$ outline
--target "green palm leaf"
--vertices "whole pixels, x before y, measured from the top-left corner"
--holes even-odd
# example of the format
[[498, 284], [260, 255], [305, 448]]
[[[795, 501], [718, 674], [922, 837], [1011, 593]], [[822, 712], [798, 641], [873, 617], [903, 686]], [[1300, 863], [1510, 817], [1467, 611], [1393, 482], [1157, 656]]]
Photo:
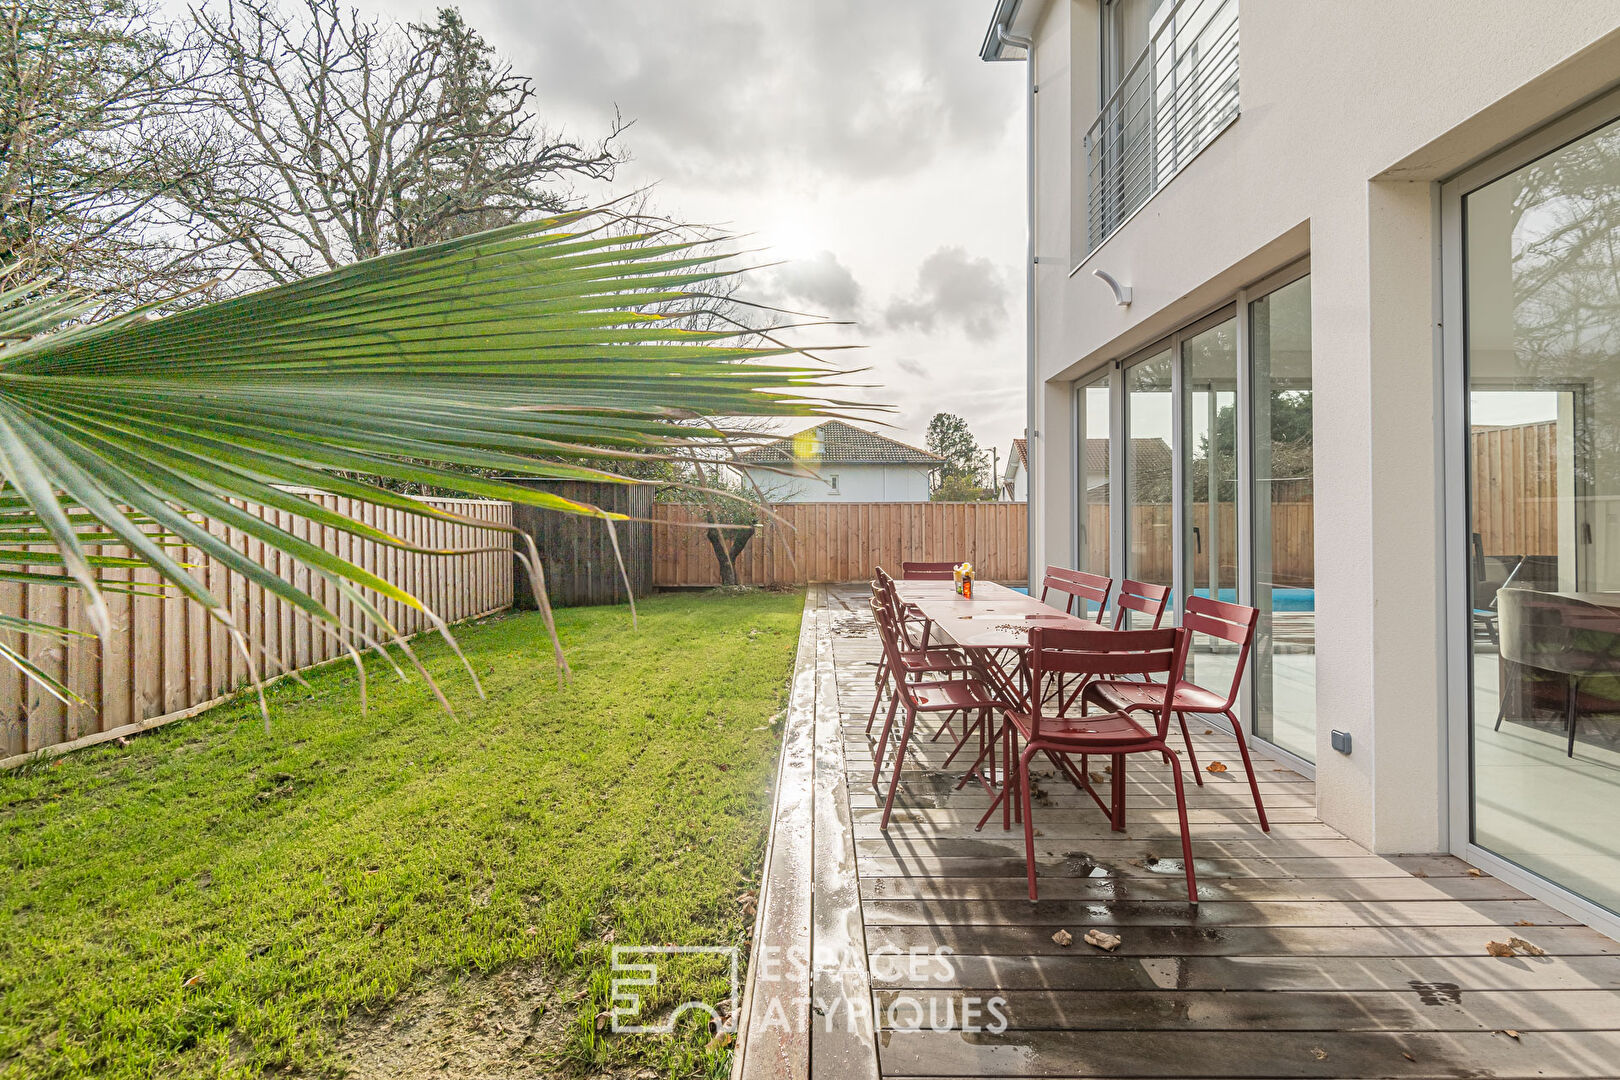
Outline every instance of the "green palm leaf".
[[[826, 399], [833, 371], [784, 344], [754, 344], [744, 331], [692, 329], [690, 317], [707, 309], [707, 284], [730, 273], [711, 249], [655, 235], [625, 234], [614, 212], [600, 209], [525, 223], [389, 255], [301, 281], [167, 314], [147, 309], [93, 323], [71, 323], [85, 310], [76, 298], [23, 288], [0, 297], [0, 580], [82, 589], [88, 623], [99, 634], [109, 630], [103, 591], [98, 569], [143, 565], [226, 626], [244, 655], [249, 650], [227, 607], [172, 554], [186, 546], [217, 560], [318, 622], [380, 649], [402, 637], [360, 590], [421, 610], [443, 632], [443, 622], [420, 601], [392, 583], [259, 517], [246, 504], [283, 509], [352, 535], [407, 550], [422, 549], [289, 490], [314, 486], [420, 516], [490, 526], [349, 477], [360, 473], [612, 520], [599, 509], [521, 485], [457, 470], [469, 467], [528, 477], [627, 481], [598, 469], [606, 457], [664, 459], [727, 434], [711, 417], [823, 415], [838, 404]], [[354, 603], [359, 619], [346, 626], [332, 609], [218, 538], [210, 524], [228, 526], [298, 560]], [[0, 655], [37, 681], [45, 677], [8, 647]], [[526, 552], [550, 628], [537, 552]], [[43, 633], [61, 629], [0, 621], [0, 631]], [[103, 543], [127, 548], [128, 557], [102, 557]], [[567, 666], [552, 629], [560, 673]]]

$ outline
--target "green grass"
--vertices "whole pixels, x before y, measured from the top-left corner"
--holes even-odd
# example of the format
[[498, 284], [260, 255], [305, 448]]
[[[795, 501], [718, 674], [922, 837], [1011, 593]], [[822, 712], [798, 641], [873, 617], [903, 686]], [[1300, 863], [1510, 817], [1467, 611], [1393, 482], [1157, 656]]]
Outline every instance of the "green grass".
[[[447, 717], [418, 680], [405, 685], [373, 665], [368, 715], [359, 715], [357, 674], [344, 664], [270, 691], [271, 734], [251, 701], [232, 703], [133, 740], [127, 748], [98, 748], [0, 777], [0, 846], [7, 874], [0, 919], [0, 1077], [335, 1075], [332, 1046], [350, 1010], [383, 1008], [406, 988], [526, 961], [583, 994], [564, 1045], [547, 1053], [562, 1074], [634, 1060], [670, 1075], [724, 1073], [726, 1055], [695, 1030], [678, 1037], [602, 1037], [592, 1020], [605, 1003], [608, 931], [617, 943], [739, 944], [749, 931], [735, 898], [758, 880], [782, 707], [803, 601], [799, 594], [666, 595], [643, 602], [638, 633], [623, 607], [559, 611], [559, 626], [576, 677], [559, 689], [543, 630], [535, 615], [500, 617], [456, 634], [489, 694], [480, 702], [445, 646], [424, 643], [422, 655], [457, 709]], [[699, 963], [664, 986], [659, 1003], [724, 996], [725, 980]]]

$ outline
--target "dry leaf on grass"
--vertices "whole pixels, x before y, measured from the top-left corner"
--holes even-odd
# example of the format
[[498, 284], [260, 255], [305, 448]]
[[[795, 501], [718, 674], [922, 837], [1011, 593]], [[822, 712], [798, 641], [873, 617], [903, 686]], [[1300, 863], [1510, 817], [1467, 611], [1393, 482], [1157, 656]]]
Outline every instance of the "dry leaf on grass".
[[1071, 934], [1065, 929], [1061, 929], [1052, 935], [1052, 940], [1058, 945], [1062, 947], [1067, 947], [1072, 944], [1073, 938]]
[[1095, 928], [1087, 931], [1083, 939], [1088, 944], [1106, 951], [1115, 951], [1123, 940], [1118, 936]]
[[595, 1018], [594, 1024], [596, 1031], [601, 1031], [607, 1028], [612, 1018], [612, 1013], [608, 1011], [602, 1011], [597, 1014]]
[[1517, 936], [1509, 938], [1508, 944], [1513, 948], [1528, 955], [1537, 956], [1546, 956], [1545, 950]]
[[1209, 773], [1223, 773], [1228, 771], [1228, 766], [1217, 760], [1210, 763], [1206, 768]]
[[707, 1049], [712, 1052], [729, 1046], [734, 1041], [735, 1037], [734, 1033], [729, 1031], [722, 1031], [714, 1036], [707, 1045]]
[[1490, 941], [1486, 943], [1486, 950], [1489, 955], [1496, 957], [1511, 957], [1515, 955], [1511, 946], [1505, 943], [1494, 941]]
[[204, 972], [199, 971], [188, 978], [182, 984], [183, 988], [188, 988], [205, 981], [206, 977]]

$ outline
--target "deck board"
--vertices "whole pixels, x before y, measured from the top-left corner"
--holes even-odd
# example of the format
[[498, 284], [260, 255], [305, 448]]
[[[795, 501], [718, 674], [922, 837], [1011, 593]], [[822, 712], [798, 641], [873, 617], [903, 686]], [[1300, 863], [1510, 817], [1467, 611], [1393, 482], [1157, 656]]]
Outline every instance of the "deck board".
[[[950, 740], [919, 740], [905, 765], [890, 828], [880, 829], [882, 797], [872, 786], [872, 740], [865, 731], [878, 649], [862, 586], [823, 586], [814, 591], [815, 627], [800, 642], [817, 653], [815, 798], [795, 805], [814, 822], [796, 839], [814, 849], [810, 939], [857, 953], [859, 972], [816, 971], [810, 992], [863, 997], [845, 1007], [865, 1017], [848, 1031], [813, 1034], [804, 1052], [820, 1055], [808, 1072], [818, 1078], [1007, 1076], [1216, 1078], [1247, 1077], [1614, 1076], [1620, 1048], [1620, 944], [1448, 855], [1374, 856], [1314, 816], [1315, 785], [1292, 768], [1256, 755], [1253, 765], [1274, 829], [1259, 830], [1235, 744], [1217, 725], [1190, 725], [1197, 760], [1227, 765], [1188, 790], [1201, 904], [1186, 905], [1172, 787], [1162, 766], [1130, 762], [1127, 830], [1115, 833], [1089, 797], [1048, 774], [1033, 810], [1041, 901], [1026, 900], [1022, 831], [1003, 831], [999, 812], [982, 832], [974, 828], [990, 801], [980, 788], [955, 789], [964, 761], [943, 768]], [[1487, 956], [1484, 944], [1511, 936], [1532, 940], [1549, 955], [1506, 959]], [[1094, 925], [1123, 937], [1116, 954], [1093, 949], [1078, 939]], [[994, 998], [1006, 1028], [989, 1031], [985, 1003]], [[1101, 791], [1111, 779], [1102, 761], [1087, 769]], [[814, 1001], [811, 1023], [835, 1026]], [[1053, 939], [1059, 929], [1073, 933], [1068, 947]]]

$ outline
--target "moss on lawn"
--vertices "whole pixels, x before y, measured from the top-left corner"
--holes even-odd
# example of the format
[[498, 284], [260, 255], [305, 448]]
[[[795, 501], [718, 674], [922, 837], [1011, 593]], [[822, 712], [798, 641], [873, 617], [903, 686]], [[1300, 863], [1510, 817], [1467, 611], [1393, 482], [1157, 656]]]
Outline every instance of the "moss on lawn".
[[[632, 1061], [672, 1074], [723, 1073], [725, 1058], [695, 1028], [675, 1038], [600, 1036], [592, 1019], [605, 1004], [608, 943], [735, 944], [748, 933], [737, 895], [754, 887], [763, 847], [781, 709], [798, 634], [799, 594], [659, 596], [643, 603], [638, 633], [622, 607], [558, 612], [575, 680], [559, 689], [542, 627], [534, 615], [499, 617], [457, 632], [489, 695], [480, 702], [445, 646], [423, 645], [423, 655], [457, 710], [447, 717], [420, 682], [402, 684], [373, 664], [368, 715], [359, 715], [357, 674], [341, 665], [271, 691], [272, 732], [267, 736], [252, 702], [233, 703], [135, 739], [0, 777], [0, 847], [7, 873], [0, 918], [0, 1077], [337, 1075], [343, 1068], [330, 1051], [351, 1010], [380, 1011], [407, 989], [526, 962], [567, 988], [576, 1016], [562, 1045], [532, 1048], [552, 1072], [567, 1073]], [[666, 975], [655, 1005], [726, 996], [723, 967], [699, 962]]]

